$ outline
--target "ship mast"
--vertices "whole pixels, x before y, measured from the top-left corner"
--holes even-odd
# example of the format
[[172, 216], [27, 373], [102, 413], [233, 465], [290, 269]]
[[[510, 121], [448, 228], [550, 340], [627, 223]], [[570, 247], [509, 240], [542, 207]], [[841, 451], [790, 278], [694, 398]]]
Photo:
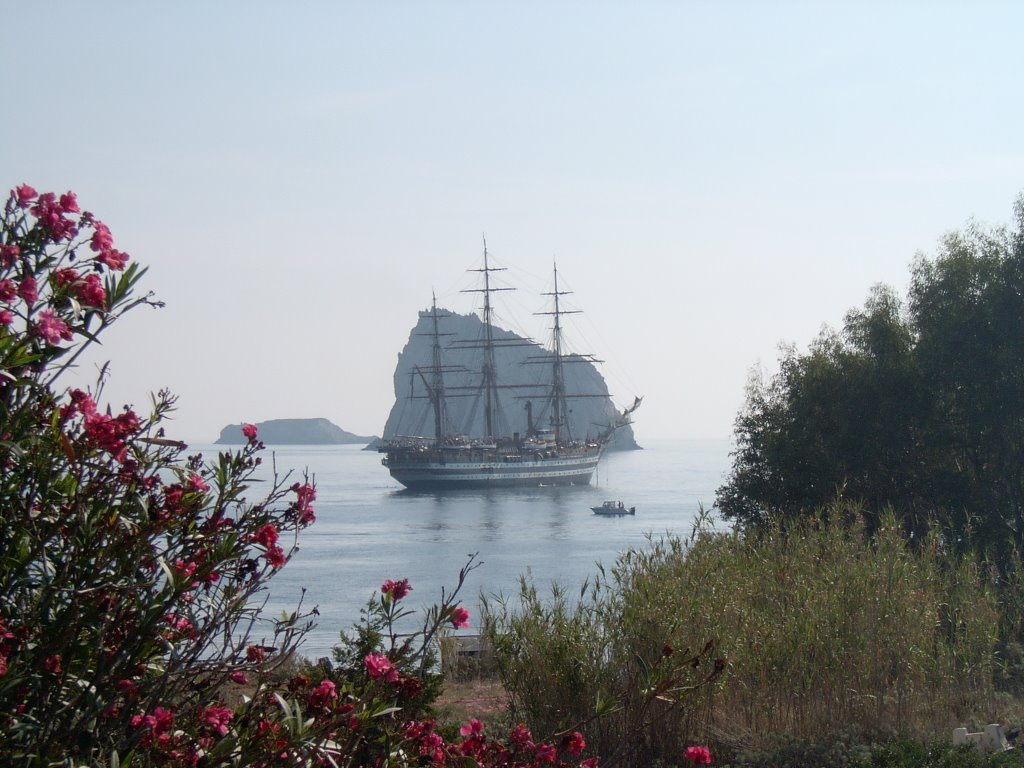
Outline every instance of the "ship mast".
[[440, 338], [436, 300], [436, 294], [432, 292], [432, 305], [431, 309], [433, 345], [432, 350], [433, 376], [433, 382], [430, 390], [435, 422], [435, 440], [437, 444], [442, 443], [444, 438], [445, 410], [446, 404]]
[[573, 292], [559, 289], [557, 264], [554, 264], [554, 290], [541, 295], [553, 297], [553, 310], [534, 313], [538, 315], [549, 315], [553, 316], [551, 351], [549, 355], [541, 355], [526, 359], [526, 363], [550, 365], [552, 378], [550, 388], [551, 424], [557, 444], [567, 443], [573, 440], [568, 404], [569, 398], [608, 398], [607, 393], [571, 393], [567, 391], [564, 372], [566, 364], [586, 363], [595, 364], [603, 362], [590, 354], [566, 353], [563, 344], [562, 316], [569, 314], [578, 314], [581, 310], [567, 310], [562, 307], [561, 298]]
[[560, 297], [572, 293], [571, 291], [560, 291], [558, 287], [558, 277], [557, 264], [554, 264], [554, 290], [543, 295], [553, 297], [554, 309], [550, 312], [541, 312], [536, 314], [553, 315], [552, 368], [552, 414], [551, 418], [556, 444], [573, 439], [568, 419], [568, 409], [566, 389], [564, 377], [561, 316], [565, 314], [576, 314], [579, 310], [562, 310], [560, 304]]
[[498, 386], [494, 352], [495, 344], [494, 340], [491, 298], [491, 293], [496, 291], [515, 290], [510, 287], [491, 287], [490, 275], [493, 272], [502, 271], [506, 268], [493, 268], [489, 266], [486, 238], [484, 238], [484, 265], [482, 269], [472, 269], [467, 271], [482, 272], [484, 277], [484, 288], [468, 289], [462, 292], [480, 292], [484, 294], [483, 322], [484, 328], [482, 375], [482, 384], [485, 395], [484, 423], [485, 429], [484, 437], [489, 440], [495, 438], [494, 414], [497, 407], [497, 392]]

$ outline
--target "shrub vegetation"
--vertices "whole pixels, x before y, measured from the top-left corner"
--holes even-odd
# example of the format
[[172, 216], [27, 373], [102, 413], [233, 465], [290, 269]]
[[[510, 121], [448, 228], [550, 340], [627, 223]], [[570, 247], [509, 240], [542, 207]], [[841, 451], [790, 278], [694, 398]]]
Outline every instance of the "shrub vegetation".
[[[804, 744], [807, 755], [839, 743], [848, 758], [851, 744], [883, 743], [904, 736], [942, 743], [961, 724], [980, 730], [988, 722], [1020, 723], [1019, 700], [999, 691], [1001, 623], [1009, 610], [977, 558], [948, 552], [937, 532], [910, 546], [895, 518], [882, 516], [869, 530], [858, 509], [835, 504], [816, 517], [767, 527], [758, 536], [700, 528], [687, 540], [669, 537], [651, 541], [649, 548], [624, 553], [613, 567], [574, 599], [558, 588], [550, 600], [540, 600], [534, 586], [525, 582], [517, 598], [490, 601], [487, 624], [516, 715], [535, 728], [579, 728], [602, 756], [621, 758], [625, 766], [649, 765], [658, 760], [671, 764], [686, 743], [711, 742], [722, 758], [777, 751], [783, 742]], [[660, 691], [654, 702], [640, 701], [648, 690]]]
[[24, 184], [9, 193], [0, 227], [0, 764], [14, 766], [171, 766], [175, 767], [385, 765], [562, 766], [579, 763], [585, 744], [575, 731], [537, 742], [524, 726], [515, 727], [505, 742], [491, 738], [479, 720], [443, 735], [430, 715], [438, 684], [430, 669], [430, 649], [443, 626], [463, 627], [469, 615], [457, 602], [457, 588], [425, 615], [421, 630], [401, 639], [394, 629], [409, 582], [388, 580], [370, 604], [364, 625], [339, 648], [337, 666], [304, 666], [293, 656], [310, 621], [301, 608], [274, 620], [263, 615], [255, 598], [278, 569], [286, 565], [300, 531], [314, 522], [314, 484], [275, 475], [262, 496], [250, 496], [262, 445], [253, 424], [243, 428], [249, 443], [240, 451], [205, 459], [165, 435], [163, 423], [175, 404], [172, 395], [161, 391], [145, 414], [127, 406], [114, 412], [102, 403], [103, 375], [91, 389], [68, 388], [65, 375], [82, 351], [134, 307], [159, 303], [134, 293], [144, 271], [115, 247], [109, 227], [80, 208], [75, 194], [40, 193]]

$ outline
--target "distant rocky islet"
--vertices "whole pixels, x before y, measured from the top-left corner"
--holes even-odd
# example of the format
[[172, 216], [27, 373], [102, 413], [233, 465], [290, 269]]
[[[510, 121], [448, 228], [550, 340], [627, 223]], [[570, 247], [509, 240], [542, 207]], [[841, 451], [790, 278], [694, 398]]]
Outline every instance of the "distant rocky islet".
[[[320, 445], [371, 444], [379, 439], [375, 436], [359, 436], [345, 430], [325, 418], [307, 418], [303, 419], [276, 419], [256, 423], [259, 439], [269, 445]], [[224, 426], [215, 444], [222, 445], [234, 445], [245, 444], [247, 440], [242, 431], [243, 424]]]

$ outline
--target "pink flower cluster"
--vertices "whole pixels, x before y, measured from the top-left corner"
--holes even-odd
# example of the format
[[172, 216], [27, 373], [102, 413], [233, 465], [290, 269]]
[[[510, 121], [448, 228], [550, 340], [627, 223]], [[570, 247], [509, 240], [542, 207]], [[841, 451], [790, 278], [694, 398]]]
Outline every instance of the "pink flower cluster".
[[80, 276], [79, 272], [75, 269], [69, 267], [57, 270], [54, 274], [54, 281], [59, 288], [64, 288], [83, 305], [102, 309], [106, 303], [106, 291], [102, 284], [100, 277], [96, 274], [89, 274], [84, 277]]
[[176, 578], [186, 589], [193, 589], [203, 584], [210, 585], [219, 581], [220, 573], [215, 570], [211, 570], [200, 576], [201, 568], [208, 557], [204, 549], [193, 555], [194, 559], [189, 560], [177, 559], [173, 565], [173, 571]]
[[[0, 235], [6, 242], [0, 240], [0, 268], [14, 272], [0, 279], [0, 327], [10, 327], [20, 313], [25, 322], [25, 328], [47, 344], [54, 346], [74, 339], [74, 329], [70, 323], [77, 321], [78, 315], [70, 315], [68, 297], [87, 309], [102, 310], [107, 308], [107, 292], [99, 273], [106, 269], [121, 271], [127, 266], [128, 256], [114, 248], [109, 228], [87, 212], [81, 212], [76, 196], [71, 191], [58, 196], [51, 192], [40, 194], [30, 185], [23, 184], [10, 191], [5, 211], [8, 220]], [[89, 239], [89, 246], [96, 256], [80, 262], [82, 269], [59, 265], [65, 259], [74, 259], [77, 245], [76, 238], [81, 234]], [[52, 292], [36, 316], [36, 307], [44, 287], [39, 284], [40, 275], [52, 263], [49, 282]], [[16, 298], [24, 302], [23, 308], [16, 305]], [[86, 232], [90, 227], [93, 232], [90, 238]]]
[[195, 472], [192, 472], [189, 477], [189, 484], [192, 490], [199, 493], [205, 493], [209, 492], [210, 488], [201, 475]]
[[[467, 758], [471, 758], [473, 764], [481, 766], [499, 766], [512, 765], [524, 768], [542, 768], [549, 765], [566, 765], [559, 761], [559, 748], [550, 743], [534, 743], [530, 730], [520, 723], [511, 730], [507, 747], [495, 740], [489, 740], [485, 734], [485, 725], [478, 720], [474, 719], [459, 729], [462, 741], [454, 745], [448, 745], [436, 730], [436, 724], [432, 721], [410, 721], [403, 726], [402, 736], [416, 746], [418, 754], [428, 759], [436, 766], [460, 764]], [[574, 731], [563, 738], [560, 749], [573, 758], [579, 758], [586, 746], [584, 738], [579, 732]], [[579, 768], [598, 768], [596, 757], [578, 763]]]
[[186, 617], [174, 613], [170, 613], [165, 617], [168, 627], [165, 637], [169, 640], [186, 639], [194, 639], [198, 634], [192, 622]]
[[470, 612], [461, 606], [456, 606], [451, 610], [450, 619], [452, 626], [456, 629], [464, 629], [469, 627]]
[[328, 705], [333, 701], [337, 699], [337, 691], [334, 682], [328, 680], [324, 680], [312, 690], [308, 698], [308, 704], [314, 708], [322, 708]]
[[373, 679], [382, 679], [388, 682], [398, 682], [399, 678], [399, 674], [398, 670], [386, 656], [380, 653], [370, 652], [364, 659], [364, 665], [369, 675]]
[[277, 543], [279, 539], [279, 534], [275, 525], [268, 523], [259, 528], [251, 537], [252, 541], [264, 547], [264, 552], [263, 556], [272, 567], [276, 569], [281, 567], [285, 563], [287, 559], [283, 550]]
[[383, 583], [380, 589], [381, 593], [394, 601], [398, 601], [406, 597], [412, 589], [408, 579], [404, 578], [399, 581], [388, 580]]
[[150, 746], [154, 741], [166, 743], [169, 739], [169, 731], [174, 721], [174, 715], [172, 711], [158, 705], [149, 714], [137, 714], [131, 718], [131, 727], [142, 729], [146, 731], [142, 740], [143, 746]]
[[[78, 235], [82, 227], [91, 226], [93, 230], [89, 247], [97, 254], [96, 261], [114, 270], [123, 270], [129, 257], [113, 248], [113, 241], [109, 228], [90, 214], [81, 212], [76, 195], [70, 191], [58, 196], [51, 192], [40, 194], [28, 184], [22, 184], [11, 191], [6, 209], [9, 213], [17, 209], [28, 210], [36, 220], [38, 226], [54, 244], [72, 240]], [[9, 259], [16, 254], [6, 251], [2, 256], [5, 266], [9, 266]], [[82, 213], [77, 223], [70, 215]]]
[[83, 430], [85, 439], [88, 443], [108, 452], [117, 462], [124, 462], [128, 447], [128, 440], [140, 429], [140, 423], [135, 413], [129, 409], [114, 417], [109, 414], [100, 413], [92, 396], [80, 389], [75, 389], [70, 392], [71, 402], [61, 410], [61, 416], [64, 421], [80, 413], [83, 419]]
[[290, 490], [296, 494], [297, 499], [294, 505], [294, 511], [301, 525], [305, 526], [315, 522], [315, 515], [311, 502], [316, 499], [316, 494], [315, 487], [310, 484], [301, 484], [296, 483], [291, 486]]
[[47, 309], [40, 312], [36, 323], [36, 329], [40, 336], [48, 343], [52, 345], [58, 345], [61, 340], [71, 341], [73, 338], [73, 334], [69, 326], [52, 310]]
[[685, 752], [685, 758], [695, 765], [712, 765], [712, 756], [708, 747], [695, 745], [687, 748]]
[[126, 254], [113, 248], [112, 237], [109, 229], [104, 223], [97, 221], [93, 223], [94, 233], [90, 242], [90, 248], [97, 253], [97, 260], [116, 272], [124, 269], [129, 258]]
[[232, 711], [224, 707], [215, 706], [200, 709], [200, 721], [221, 737], [227, 735], [229, 728], [229, 724], [233, 717]]
[[15, 190], [18, 197], [20, 207], [27, 207], [29, 201], [35, 198], [35, 204], [31, 208], [31, 212], [36, 218], [40, 226], [55, 243], [74, 238], [78, 232], [78, 225], [67, 215], [81, 212], [76, 197], [72, 192], [65, 193], [58, 199], [54, 193], [50, 192], [37, 195], [36, 191], [28, 185], [22, 185]]

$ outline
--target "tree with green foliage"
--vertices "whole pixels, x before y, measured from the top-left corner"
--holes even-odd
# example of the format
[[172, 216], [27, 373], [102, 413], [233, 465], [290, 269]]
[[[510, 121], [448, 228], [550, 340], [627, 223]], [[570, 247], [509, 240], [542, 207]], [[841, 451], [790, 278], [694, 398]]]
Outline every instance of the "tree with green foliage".
[[870, 519], [891, 506], [910, 535], [920, 534], [932, 520], [947, 526], [954, 542], [969, 539], [1000, 551], [1024, 543], [1024, 199], [1015, 205], [1015, 227], [987, 228], [974, 224], [945, 236], [934, 259], [916, 258], [906, 301], [885, 285], [874, 287], [863, 308], [848, 312], [841, 331], [824, 331], [804, 355], [791, 348], [783, 354], [778, 373], [768, 379], [753, 378], [735, 427], [736, 445], [732, 472], [718, 492], [717, 505], [726, 517], [751, 530], [773, 521], [806, 516], [839, 496], [862, 503]]

